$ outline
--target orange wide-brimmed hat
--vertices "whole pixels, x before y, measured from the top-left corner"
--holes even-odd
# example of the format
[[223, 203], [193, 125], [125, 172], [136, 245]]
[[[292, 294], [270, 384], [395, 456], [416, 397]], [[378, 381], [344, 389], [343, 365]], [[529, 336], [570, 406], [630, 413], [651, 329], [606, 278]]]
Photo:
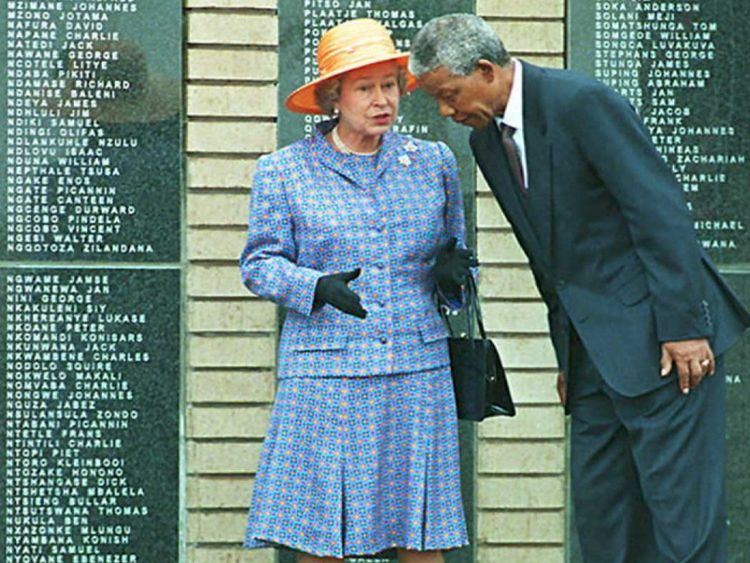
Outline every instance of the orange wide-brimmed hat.
[[407, 70], [408, 54], [397, 51], [388, 30], [376, 20], [362, 18], [351, 20], [338, 25], [325, 32], [321, 38], [317, 52], [318, 78], [293, 91], [285, 100], [285, 106], [291, 111], [299, 113], [320, 114], [324, 113], [317, 103], [315, 97], [315, 89], [325, 81], [342, 75], [350, 71], [370, 65], [388, 61], [393, 61], [403, 68], [407, 77], [407, 91], [412, 90], [416, 83], [414, 76]]

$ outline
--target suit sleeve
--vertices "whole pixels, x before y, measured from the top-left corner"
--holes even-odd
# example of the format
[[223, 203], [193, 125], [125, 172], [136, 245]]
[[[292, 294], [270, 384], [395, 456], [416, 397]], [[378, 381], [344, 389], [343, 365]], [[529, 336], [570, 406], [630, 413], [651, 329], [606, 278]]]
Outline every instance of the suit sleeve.
[[568, 127], [573, 131], [581, 151], [604, 185], [617, 202], [627, 224], [637, 253], [645, 268], [652, 297], [658, 338], [660, 342], [706, 337], [711, 333], [701, 274], [703, 267], [690, 213], [684, 200], [681, 187], [651, 141], [650, 134], [627, 100], [612, 90], [602, 85], [583, 89], [576, 98], [574, 108], [568, 112]]
[[297, 250], [294, 234], [294, 220], [288, 203], [280, 168], [275, 164], [273, 155], [259, 159], [253, 182], [246, 243], [240, 257], [240, 266], [242, 281], [251, 292], [305, 315], [311, 315], [317, 281], [325, 273], [297, 265]]
[[[438, 145], [441, 156], [441, 167], [443, 187], [446, 195], [445, 214], [445, 236], [442, 244], [446, 244], [451, 238], [456, 238], [458, 248], [467, 248], [465, 222], [464, 204], [460, 184], [457, 162], [454, 154], [445, 143], [439, 141]], [[465, 302], [464, 295], [456, 296], [445, 295], [436, 284], [436, 292], [440, 304], [452, 309], [459, 309], [463, 307]], [[478, 271], [475, 267], [472, 272], [475, 279], [478, 275]]]

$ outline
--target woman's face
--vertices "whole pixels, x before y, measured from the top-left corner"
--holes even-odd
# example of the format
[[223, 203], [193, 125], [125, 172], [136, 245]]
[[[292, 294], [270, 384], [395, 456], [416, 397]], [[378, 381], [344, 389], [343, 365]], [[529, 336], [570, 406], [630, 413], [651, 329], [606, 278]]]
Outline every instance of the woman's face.
[[384, 62], [351, 71], [342, 78], [339, 97], [336, 103], [340, 117], [340, 126], [344, 127], [351, 133], [369, 137], [378, 137], [390, 129], [397, 117], [400, 95], [398, 83], [398, 66], [392, 62]]

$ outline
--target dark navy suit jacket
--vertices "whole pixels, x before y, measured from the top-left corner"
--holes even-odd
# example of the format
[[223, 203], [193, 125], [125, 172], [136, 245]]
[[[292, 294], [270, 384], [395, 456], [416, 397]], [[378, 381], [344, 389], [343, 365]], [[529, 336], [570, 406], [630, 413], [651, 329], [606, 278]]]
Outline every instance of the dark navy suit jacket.
[[647, 130], [627, 100], [602, 83], [570, 71], [540, 68], [523, 62], [523, 128], [528, 170], [528, 207], [518, 195], [494, 121], [471, 134], [471, 145], [477, 162], [527, 254], [541, 294], [548, 305], [551, 334], [561, 370], [568, 370], [569, 330], [573, 326], [606, 383], [623, 395], [636, 396], [660, 386], [660, 342], [708, 337], [717, 356], [726, 350], [750, 323], [750, 316], [697, 242], [692, 221], [680, 186], [652, 143]]

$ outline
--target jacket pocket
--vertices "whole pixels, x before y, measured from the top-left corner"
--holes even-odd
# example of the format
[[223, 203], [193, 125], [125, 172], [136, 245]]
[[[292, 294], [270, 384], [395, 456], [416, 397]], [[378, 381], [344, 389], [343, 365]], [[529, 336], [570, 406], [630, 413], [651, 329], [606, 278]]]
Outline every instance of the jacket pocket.
[[622, 303], [627, 306], [631, 306], [636, 304], [646, 298], [649, 294], [649, 289], [645, 274], [640, 273], [623, 284], [616, 290], [617, 296]]

